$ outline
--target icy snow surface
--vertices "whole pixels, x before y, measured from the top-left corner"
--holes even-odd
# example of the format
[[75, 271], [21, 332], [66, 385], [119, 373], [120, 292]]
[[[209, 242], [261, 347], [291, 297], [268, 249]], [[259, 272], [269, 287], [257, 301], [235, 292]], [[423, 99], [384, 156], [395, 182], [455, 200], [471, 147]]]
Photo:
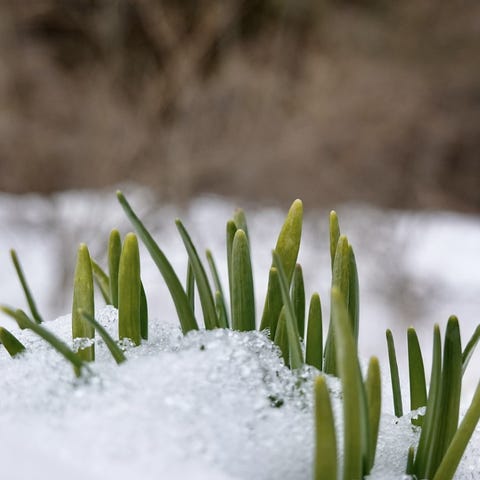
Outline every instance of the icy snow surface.
[[[118, 368], [101, 340], [97, 338], [97, 360], [88, 380], [76, 380], [68, 363], [29, 331], [20, 331], [4, 316], [0, 322], [12, 330], [29, 349], [21, 358], [12, 359], [0, 348], [0, 479], [118, 479], [299, 480], [312, 478], [312, 383], [315, 371], [304, 370], [300, 383], [282, 364], [275, 349], [260, 332], [245, 334], [221, 331], [191, 333], [183, 339], [176, 324], [173, 305], [159, 275], [146, 252], [142, 250], [142, 272], [150, 307], [150, 339], [140, 347], [127, 350], [128, 361]], [[384, 377], [384, 404], [376, 466], [369, 480], [402, 480], [408, 446], [418, 438], [407, 417], [398, 420], [393, 417], [384, 338], [385, 327], [393, 329], [400, 359], [401, 376], [406, 377], [405, 329], [413, 323], [428, 353], [433, 321], [444, 326], [450, 313], [460, 316], [463, 342], [470, 336], [480, 318], [480, 218], [450, 214], [384, 212], [369, 208], [346, 206], [339, 209], [341, 226], [356, 249], [361, 285], [361, 355], [365, 358], [373, 354], [380, 356]], [[8, 258], [8, 248], [16, 247], [41, 311], [48, 319], [70, 310], [72, 274], [76, 245], [85, 240], [94, 256], [104, 265], [105, 242], [110, 228], [119, 227], [124, 234], [130, 228], [112, 193], [72, 193], [46, 198], [0, 196], [0, 303], [26, 307]], [[181, 217], [200, 249], [211, 247], [225, 282], [224, 226], [235, 206], [220, 199], [201, 198], [182, 210], [173, 207], [149, 208], [150, 194], [137, 191], [128, 196], [176, 268], [185, 274], [185, 251], [173, 224], [174, 217]], [[329, 254], [328, 249], [328, 212], [309, 212], [308, 205], [300, 260], [303, 265], [308, 296], [317, 289], [324, 300], [324, 319], [328, 319]], [[285, 213], [276, 208], [257, 210], [246, 207], [252, 243], [258, 309], [262, 310], [271, 250]], [[460, 480], [480, 478], [480, 432], [478, 428], [456, 477]], [[465, 383], [464, 405], [468, 404], [479, 377], [479, 352], [473, 357]], [[97, 301], [97, 316], [116, 338], [116, 311]], [[65, 340], [70, 342], [70, 317], [66, 315], [46, 325]], [[341, 428], [342, 417], [338, 382], [330, 378], [336, 419]], [[408, 405], [408, 389], [405, 383], [404, 406]]]

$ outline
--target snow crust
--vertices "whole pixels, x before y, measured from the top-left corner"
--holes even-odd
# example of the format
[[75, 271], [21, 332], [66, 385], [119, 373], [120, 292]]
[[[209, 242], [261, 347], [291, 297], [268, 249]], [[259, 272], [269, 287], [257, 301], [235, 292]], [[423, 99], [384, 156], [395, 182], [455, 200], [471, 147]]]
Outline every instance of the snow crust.
[[[5, 316], [0, 319], [29, 349], [21, 358], [12, 359], [0, 348], [0, 449], [1, 479], [87, 479], [114, 478], [226, 480], [261, 479], [303, 480], [312, 478], [313, 428], [312, 393], [314, 369], [305, 369], [300, 383], [283, 365], [275, 348], [261, 333], [195, 332], [183, 338], [176, 324], [174, 308], [162, 280], [146, 251], [142, 251], [142, 273], [150, 308], [150, 339], [140, 347], [127, 350], [128, 362], [118, 368], [101, 340], [97, 338], [97, 359], [89, 380], [76, 380], [68, 363], [31, 332], [18, 330]], [[445, 325], [448, 315], [455, 312], [460, 318], [463, 342], [469, 338], [479, 320], [480, 302], [480, 218], [446, 213], [383, 212], [372, 208], [343, 206], [339, 212], [341, 226], [355, 248], [361, 283], [360, 355], [365, 359], [372, 355], [380, 356], [383, 378], [383, 413], [375, 468], [368, 480], [402, 480], [408, 447], [419, 438], [408, 417], [397, 419], [393, 416], [384, 335], [386, 327], [394, 331], [404, 391], [404, 406], [408, 405], [407, 367], [405, 359], [406, 327], [415, 325], [424, 349], [427, 374], [433, 322]], [[110, 229], [131, 230], [112, 194], [72, 192], [47, 199], [0, 196], [0, 220], [5, 227], [0, 238], [0, 302], [27, 308], [7, 255], [8, 248], [16, 247], [41, 312], [49, 319], [69, 310], [76, 245], [87, 242], [94, 257], [103, 265], [106, 241]], [[173, 207], [147, 208], [152, 199], [148, 193], [135, 191], [128, 196], [177, 270], [186, 273], [185, 251], [172, 220], [180, 216], [200, 249], [211, 247], [225, 284], [224, 225], [235, 207], [229, 202], [214, 198], [199, 199], [181, 210]], [[328, 319], [329, 258], [327, 212], [307, 212], [300, 259], [304, 269], [307, 297], [315, 290], [320, 292], [326, 323]], [[247, 204], [259, 314], [265, 292], [271, 250], [286, 212], [277, 208], [249, 209]], [[455, 479], [480, 479], [480, 434], [478, 427]], [[480, 375], [477, 351], [464, 379], [464, 409], [469, 402]], [[98, 317], [116, 339], [116, 311], [97, 302]], [[69, 343], [71, 339], [69, 315], [45, 324]], [[341, 429], [342, 416], [339, 385], [335, 379], [329, 379], [337, 424]]]

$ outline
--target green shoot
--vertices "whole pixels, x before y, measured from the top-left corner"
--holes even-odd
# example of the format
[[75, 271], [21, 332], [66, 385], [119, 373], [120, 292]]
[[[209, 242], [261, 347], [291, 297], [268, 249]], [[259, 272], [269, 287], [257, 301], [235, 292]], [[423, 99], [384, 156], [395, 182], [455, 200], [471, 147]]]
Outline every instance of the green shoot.
[[216, 312], [215, 304], [212, 291], [205, 270], [195, 247], [187, 231], [180, 220], [178, 218], [175, 223], [185, 246], [193, 272], [199, 295], [200, 301], [202, 308], [205, 326], [208, 330], [220, 327], [218, 318]]
[[332, 298], [331, 302], [333, 329], [335, 336], [338, 371], [342, 383], [344, 420], [344, 453], [343, 480], [363, 479], [362, 438], [362, 412], [360, 399], [362, 395], [361, 388], [361, 380], [359, 376], [360, 368], [358, 363], [357, 350], [349, 322], [348, 313], [345, 303], [344, 295], [337, 287], [333, 287], [331, 292]]
[[207, 260], [216, 290], [216, 302], [219, 321], [220, 319], [220, 324], [224, 326], [223, 328], [228, 328], [229, 324], [228, 319], [228, 311], [223, 288], [213, 256], [210, 250], [206, 250], [206, 256]]
[[402, 396], [399, 375], [398, 366], [393, 336], [391, 330], [387, 329], [386, 334], [387, 344], [389, 361], [392, 389], [393, 400], [394, 404], [394, 412], [396, 417], [400, 417], [403, 416]]
[[314, 480], [335, 480], [337, 477], [337, 462], [338, 464], [337, 454], [336, 433], [334, 419], [328, 390], [324, 376], [318, 376], [315, 381], [315, 447]]
[[3, 344], [5, 348], [11, 357], [14, 357], [19, 354], [25, 351], [25, 346], [11, 333], [6, 329], [0, 326], [0, 344]]
[[[288, 288], [290, 287], [291, 281], [296, 263], [300, 246], [303, 217], [303, 205], [301, 201], [297, 199], [292, 204], [279, 234], [275, 249], [282, 263], [285, 273]], [[278, 298], [280, 298], [280, 286], [277, 284], [275, 275], [270, 270], [269, 280], [263, 313], [260, 326], [260, 330], [270, 329], [271, 338], [273, 338], [275, 328], [273, 328], [277, 321], [283, 304], [278, 302]], [[272, 285], [271, 281], [275, 282]]]
[[306, 363], [315, 367], [321, 371], [323, 364], [323, 335], [322, 314], [320, 298], [318, 293], [314, 293], [311, 298], [310, 303], [308, 318], [306, 345]]
[[295, 312], [300, 337], [303, 341], [305, 333], [305, 292], [302, 268], [300, 264], [296, 264], [292, 280], [291, 293], [291, 297]]
[[[410, 388], [410, 410], [416, 410], [427, 405], [427, 392], [423, 359], [416, 331], [412, 328], [407, 329], [408, 355]], [[421, 426], [423, 422], [423, 417], [421, 416], [417, 419], [412, 419], [413, 425]]]
[[[141, 341], [141, 330], [140, 313], [141, 293], [140, 264], [138, 244], [136, 235], [132, 233], [128, 233], [125, 238], [120, 258], [118, 278], [118, 316], [119, 338], [122, 339], [126, 338], [131, 340], [136, 345], [140, 345]], [[86, 313], [93, 317], [90, 311]]]
[[235, 234], [232, 249], [232, 298], [231, 302], [232, 314], [232, 327], [234, 330], [243, 331], [255, 330], [255, 308], [253, 279], [248, 240], [244, 230], [238, 229]]
[[82, 369], [84, 368], [88, 370], [88, 366], [83, 362], [79, 354], [70, 349], [70, 347], [48, 330], [30, 319], [25, 312], [19, 309], [13, 312], [9, 309], [2, 308], [2, 311], [12, 316], [17, 322], [20, 328], [25, 329], [29, 329], [46, 341], [48, 343], [60, 354], [72, 364], [76, 377], [81, 377]]
[[286, 366], [290, 366], [289, 349], [289, 344], [287, 328], [287, 323], [285, 311], [284, 306], [281, 311], [277, 325], [274, 342], [279, 348], [283, 359]]
[[196, 320], [187, 295], [171, 265], [148, 231], [133, 211], [122, 192], [117, 191], [117, 197], [127, 216], [136, 230], [141, 240], [142, 240], [163, 277], [173, 299], [181, 326], [182, 332], [185, 334], [192, 330], [198, 330], [198, 325]]
[[[87, 322], [83, 318], [79, 313], [79, 309], [83, 309], [87, 313], [94, 316], [94, 291], [93, 282], [92, 263], [88, 249], [85, 244], [81, 244], [78, 250], [74, 281], [73, 301], [72, 312], [72, 334], [73, 338], [94, 338], [95, 331], [93, 327]], [[85, 361], [93, 361], [95, 357], [94, 345], [79, 349], [78, 354], [81, 359]]]
[[110, 282], [110, 297], [112, 305], [116, 308], [118, 308], [119, 287], [118, 286], [119, 266], [122, 247], [120, 234], [118, 230], [115, 229], [111, 231], [108, 244], [108, 266]]
[[37, 307], [28, 285], [24, 274], [17, 255], [16, 251], [12, 249], [10, 252], [11, 258], [15, 268], [18, 277], [22, 286], [24, 293], [26, 297], [29, 308], [33, 318], [37, 323], [42, 323], [43, 319], [38, 311]]
[[367, 376], [365, 383], [365, 387], [367, 399], [370, 440], [369, 442], [370, 450], [367, 467], [367, 471], [370, 472], [374, 465], [378, 435], [381, 411], [381, 377], [379, 361], [377, 357], [372, 357], [369, 362]]
[[462, 372], [464, 373], [467, 367], [477, 345], [480, 339], [480, 325], [478, 325], [469, 341], [468, 342], [462, 354]]
[[107, 305], [112, 304], [110, 288], [110, 281], [108, 276], [98, 264], [92, 258], [92, 271], [95, 283], [97, 284], [104, 300]]
[[289, 355], [290, 365], [293, 370], [301, 368], [304, 364], [303, 355], [300, 342], [296, 318], [294, 308], [290, 299], [288, 281], [282, 263], [280, 255], [274, 250], [273, 253], [273, 263], [278, 272], [279, 281], [284, 305], [289, 348]]

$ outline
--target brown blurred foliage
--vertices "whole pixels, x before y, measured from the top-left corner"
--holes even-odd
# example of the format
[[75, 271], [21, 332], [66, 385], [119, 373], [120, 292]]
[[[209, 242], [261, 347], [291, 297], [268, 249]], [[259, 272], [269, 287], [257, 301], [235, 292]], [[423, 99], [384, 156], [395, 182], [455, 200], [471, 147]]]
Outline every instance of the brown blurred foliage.
[[480, 211], [480, 2], [476, 0], [341, 0], [1, 0], [0, 5], [0, 189], [17, 192], [99, 187], [131, 179], [154, 187], [164, 197], [179, 201], [206, 191], [266, 201], [286, 201], [298, 196], [311, 203], [331, 205], [340, 201], [366, 201], [394, 207], [452, 208]]

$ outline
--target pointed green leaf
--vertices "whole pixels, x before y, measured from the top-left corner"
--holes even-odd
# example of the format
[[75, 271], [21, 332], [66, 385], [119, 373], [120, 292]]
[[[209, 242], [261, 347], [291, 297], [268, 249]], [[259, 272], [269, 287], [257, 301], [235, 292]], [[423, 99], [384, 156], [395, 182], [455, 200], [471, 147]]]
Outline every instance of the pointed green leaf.
[[296, 316], [299, 333], [302, 340], [304, 339], [305, 329], [305, 292], [302, 268], [300, 264], [296, 264], [292, 280], [292, 286], [291, 297]]
[[[410, 408], [412, 411], [427, 405], [427, 395], [424, 365], [423, 359], [417, 335], [414, 328], [410, 327], [407, 331], [408, 354], [409, 368], [410, 394]], [[419, 426], [422, 426], [423, 422], [423, 415], [416, 419], [412, 419], [412, 424]]]
[[454, 476], [466, 448], [480, 419], [480, 382], [476, 389], [474, 396], [470, 405], [444, 456], [434, 477], [433, 480], [451, 480]]
[[269, 335], [271, 339], [274, 339], [279, 315], [283, 305], [282, 295], [278, 276], [278, 272], [276, 268], [272, 267], [269, 272], [269, 276], [267, 290], [262, 318], [260, 326], [260, 331], [269, 329]]
[[320, 376], [315, 379], [315, 441], [314, 480], [337, 480], [337, 451], [335, 426], [333, 413], [331, 405], [329, 392], [326, 384], [325, 377]]
[[[140, 345], [141, 341], [141, 327], [140, 314], [141, 294], [140, 263], [138, 243], [135, 233], [128, 233], [125, 237], [120, 258], [118, 278], [118, 317], [119, 339], [129, 339], [136, 345]], [[92, 313], [86, 312], [92, 316], [93, 317]]]
[[462, 373], [462, 357], [461, 340], [458, 320], [455, 316], [451, 316], [448, 321], [445, 334], [443, 364], [440, 397], [440, 405], [437, 411], [434, 421], [436, 428], [433, 439], [434, 441], [432, 461], [427, 472], [428, 478], [433, 477], [458, 427]]
[[86, 321], [90, 323], [96, 330], [102, 338], [117, 364], [120, 364], [126, 361], [126, 358], [123, 352], [117, 344], [102, 325], [93, 317], [82, 310], [78, 313], [80, 313]]
[[[286, 218], [278, 237], [275, 249], [281, 260], [284, 269], [288, 288], [290, 286], [300, 246], [303, 216], [303, 205], [301, 201], [297, 199], [292, 204]], [[265, 301], [260, 328], [262, 330], [270, 327], [271, 338], [273, 338], [275, 328], [283, 302], [279, 303], [278, 301], [280, 290], [278, 285], [270, 283], [271, 281], [278, 282], [277, 276], [270, 271], [269, 282], [267, 289], [267, 295]]]
[[406, 475], [414, 476], [414, 466], [415, 450], [413, 446], [410, 446], [408, 451], [407, 458]]
[[361, 390], [363, 383], [360, 377], [360, 368], [358, 363], [357, 348], [353, 337], [343, 294], [337, 287], [333, 287], [331, 292], [332, 298], [331, 302], [333, 327], [335, 338], [338, 370], [342, 385], [343, 395], [344, 423], [344, 457], [343, 480], [363, 479], [363, 456], [364, 446], [362, 442], [362, 416], [364, 414], [360, 400], [363, 394]]
[[286, 323], [289, 346], [289, 351], [290, 365], [293, 370], [300, 368], [304, 365], [303, 353], [302, 352], [295, 313], [292, 303], [290, 299], [288, 282], [282, 263], [280, 255], [275, 251], [273, 251], [273, 263], [277, 270], [285, 311]]
[[369, 473], [373, 467], [375, 458], [381, 411], [381, 375], [378, 357], [371, 357], [368, 367], [367, 377], [365, 383], [365, 388], [366, 392], [369, 422], [370, 441], [369, 442], [370, 449], [366, 473]]
[[192, 266], [190, 261], [188, 261], [187, 270], [186, 290], [187, 296], [188, 299], [192, 310], [193, 312], [195, 309], [195, 278], [193, 272]]
[[105, 302], [108, 305], [112, 304], [110, 290], [110, 282], [108, 276], [98, 264], [95, 260], [92, 259], [92, 270], [95, 283], [96, 283]]
[[110, 235], [108, 245], [108, 266], [110, 282], [110, 297], [112, 301], [112, 305], [116, 308], [118, 308], [118, 285], [119, 265], [122, 248], [122, 244], [120, 235], [119, 230], [113, 229]]
[[217, 290], [215, 293], [215, 302], [217, 314], [219, 320], [220, 328], [229, 328], [228, 324], [228, 320], [226, 316], [227, 312], [225, 308], [224, 300], [220, 292]]
[[175, 223], [186, 248], [192, 267], [198, 291], [203, 313], [205, 325], [206, 329], [213, 329], [219, 327], [219, 322], [217, 316], [212, 292], [205, 270], [195, 247], [187, 231], [180, 220], [178, 218]]
[[403, 416], [402, 398], [396, 354], [393, 336], [391, 331], [388, 329], [386, 333], [387, 344], [389, 361], [392, 389], [392, 393], [394, 405], [395, 416], [399, 417]]
[[330, 244], [331, 263], [332, 271], [333, 272], [334, 263], [338, 242], [340, 235], [340, 229], [339, 224], [338, 217], [336, 212], [332, 210], [330, 213], [329, 222]]
[[234, 213], [233, 218], [233, 220], [235, 224], [237, 230], [240, 229], [244, 231], [248, 241], [249, 244], [250, 242], [247, 223], [246, 216], [244, 210], [240, 208], [237, 208]]
[[465, 371], [480, 339], [480, 325], [478, 325], [469, 341], [468, 342], [463, 352], [462, 357], [462, 372], [465, 373]]
[[[94, 316], [94, 293], [92, 263], [88, 249], [85, 244], [81, 244], [78, 249], [74, 280], [74, 284], [72, 314], [72, 334], [73, 338], [94, 338], [95, 332], [94, 328], [78, 313], [80, 308], [90, 315]], [[93, 361], [95, 357], [94, 345], [78, 350], [78, 356], [85, 361]]]
[[248, 242], [245, 232], [239, 228], [235, 234], [232, 251], [232, 327], [234, 330], [243, 331], [255, 330], [255, 309], [253, 279]]
[[27, 300], [28, 305], [33, 318], [38, 323], [42, 323], [43, 319], [38, 311], [37, 307], [28, 285], [24, 274], [17, 256], [16, 251], [12, 249], [10, 252], [11, 258], [13, 263]]
[[[31, 320], [24, 311], [19, 309], [13, 312], [13, 317], [17, 322], [20, 328], [25, 329], [29, 329], [47, 342], [60, 354], [72, 364], [76, 377], [80, 377], [83, 369], [89, 370], [88, 366], [83, 362], [79, 355], [69, 348], [70, 347], [48, 330], [39, 324]], [[10, 314], [9, 312], [2, 308], [3, 312]]]
[[[207, 250], [206, 253], [207, 261], [209, 265], [216, 291], [216, 300], [217, 310], [220, 309], [222, 313], [217, 316], [221, 320], [220, 322], [221, 328], [228, 328], [229, 324], [228, 319], [228, 312], [224, 292], [223, 288], [213, 256], [210, 250]], [[218, 300], [217, 297], [217, 292], [218, 294]]]
[[121, 191], [117, 191], [117, 197], [127, 216], [136, 230], [141, 240], [142, 240], [163, 277], [174, 302], [183, 333], [185, 334], [191, 330], [198, 330], [198, 325], [196, 320], [188, 298], [176, 274], [171, 265], [148, 231], [133, 211]]
[[285, 308], [282, 308], [277, 324], [277, 327], [275, 335], [274, 342], [279, 348], [281, 352], [282, 357], [286, 366], [290, 366], [289, 349], [289, 344], [287, 328], [287, 322], [285, 312]]
[[6, 329], [0, 326], [0, 344], [3, 344], [5, 348], [11, 357], [14, 357], [19, 354], [25, 351], [25, 346], [11, 333]]
[[357, 267], [354, 252], [352, 246], [349, 244], [349, 291], [348, 305], [349, 315], [355, 340], [358, 345], [359, 327], [359, 311], [360, 307], [359, 296], [359, 284]]
[[441, 336], [438, 324], [434, 325], [433, 344], [433, 354], [428, 397], [426, 412], [424, 418], [419, 442], [415, 459], [414, 472], [418, 478], [426, 478], [427, 469], [432, 469], [428, 465], [432, 465], [435, 445], [434, 438], [437, 426], [435, 423], [436, 419], [436, 413], [439, 409], [440, 403], [440, 394], [442, 370]]
[[322, 371], [323, 355], [323, 333], [322, 314], [320, 298], [317, 292], [311, 296], [308, 318], [307, 334], [306, 347], [306, 363], [315, 367], [319, 370]]
[[[343, 297], [345, 305], [348, 307], [349, 291], [349, 277], [350, 253], [348, 241], [346, 236], [342, 235], [339, 238], [335, 254], [335, 259], [333, 264], [332, 281], [332, 288], [334, 287], [340, 291]], [[336, 354], [335, 337], [333, 331], [333, 323], [331, 318], [325, 346], [324, 371], [329, 374], [337, 375]]]
[[148, 340], [148, 304], [145, 290], [142, 281], [140, 284], [140, 326], [141, 338], [144, 340]]
[[[234, 221], [231, 220], [226, 223], [226, 240], [227, 258], [228, 278], [229, 286], [230, 304], [233, 295], [232, 294], [232, 256], [233, 242], [237, 227]], [[230, 318], [232, 313], [230, 312]]]

